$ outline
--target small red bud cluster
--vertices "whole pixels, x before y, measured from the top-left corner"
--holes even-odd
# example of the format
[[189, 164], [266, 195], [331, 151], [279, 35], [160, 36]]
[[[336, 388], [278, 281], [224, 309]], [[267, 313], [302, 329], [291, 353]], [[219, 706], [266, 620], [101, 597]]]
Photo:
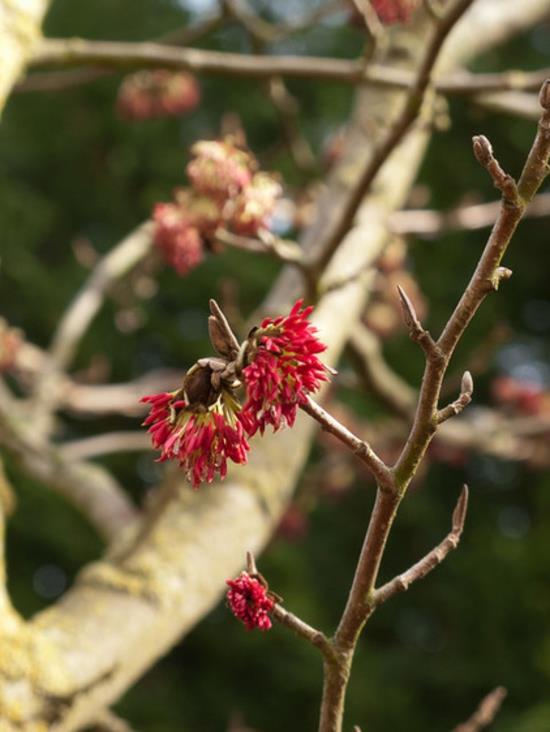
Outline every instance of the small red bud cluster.
[[236, 579], [225, 581], [229, 588], [226, 596], [228, 604], [235, 617], [242, 621], [246, 628], [250, 630], [257, 628], [261, 630], [269, 630], [272, 626], [269, 615], [273, 610], [275, 603], [274, 599], [270, 594], [264, 580], [243, 570]]
[[125, 77], [119, 88], [117, 100], [117, 110], [121, 117], [130, 120], [138, 120], [181, 115], [193, 110], [200, 103], [200, 90], [196, 78], [187, 72], [158, 69], [140, 71]]
[[236, 145], [232, 138], [228, 137], [220, 141], [201, 141], [195, 144], [191, 150], [193, 157], [187, 167], [187, 174], [191, 184], [190, 188], [176, 189], [172, 203], [160, 203], [155, 206], [153, 216], [156, 223], [155, 242], [168, 263], [172, 265], [180, 275], [184, 275], [202, 260], [205, 248], [213, 248], [216, 231], [220, 226], [238, 235], [254, 236], [267, 225], [281, 190], [279, 183], [269, 174], [259, 171], [257, 162], [251, 153]]
[[[249, 446], [248, 439], [259, 431], [262, 435], [268, 424], [276, 431], [285, 425], [293, 426], [299, 406], [327, 380], [327, 370], [317, 356], [327, 347], [318, 339], [315, 328], [308, 320], [312, 307], [304, 308], [299, 300], [287, 316], [264, 319], [259, 327], [254, 329], [243, 344], [239, 344], [217, 304], [212, 300], [209, 328], [212, 344], [220, 356], [200, 359], [185, 375], [182, 387], [177, 391], [146, 396], [141, 400], [150, 406], [150, 412], [144, 424], [148, 426], [154, 448], [161, 450], [159, 460], [177, 460], [196, 489], [202, 482], [211, 482], [215, 476], [226, 477], [228, 459], [238, 464], [246, 463]], [[241, 404], [238, 393], [244, 386], [245, 398]]]
[[[371, 0], [373, 8], [379, 19], [384, 25], [388, 25], [402, 23], [408, 23], [410, 20], [419, 3], [419, 0]], [[351, 22], [356, 25], [364, 22], [362, 15], [353, 1], [354, 0], [350, 0], [351, 12]]]
[[18, 352], [22, 344], [22, 333], [17, 329], [12, 327], [2, 318], [0, 318], [0, 373], [10, 370], [15, 364]]

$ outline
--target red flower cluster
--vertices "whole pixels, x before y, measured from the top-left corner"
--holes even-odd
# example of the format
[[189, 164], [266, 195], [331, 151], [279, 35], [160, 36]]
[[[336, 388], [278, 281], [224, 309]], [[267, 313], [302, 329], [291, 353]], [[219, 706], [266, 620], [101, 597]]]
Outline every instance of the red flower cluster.
[[194, 76], [186, 72], [158, 69], [140, 71], [127, 76], [123, 81], [119, 89], [117, 100], [117, 108], [120, 115], [126, 119], [137, 120], [180, 115], [193, 109], [200, 103], [200, 89]]
[[[217, 473], [225, 478], [228, 459], [238, 464], [246, 464], [249, 447], [247, 438], [271, 425], [275, 431], [285, 424], [293, 426], [298, 406], [327, 379], [327, 370], [317, 356], [326, 348], [317, 337], [315, 328], [308, 320], [312, 307], [303, 308], [301, 299], [294, 306], [289, 314], [275, 319], [267, 318], [241, 347], [216, 303], [210, 321], [212, 343], [222, 357], [201, 360], [185, 375], [182, 390], [143, 397], [142, 401], [150, 405], [150, 413], [143, 425], [148, 425], [154, 448], [161, 450], [159, 461], [176, 459], [185, 470], [195, 488], [203, 481], [211, 482]], [[242, 408], [234, 394], [243, 381], [246, 389], [246, 400]]]
[[379, 18], [382, 23], [386, 24], [405, 23], [409, 21], [418, 4], [418, 0], [372, 0], [373, 7]]
[[143, 397], [141, 401], [151, 405], [151, 411], [143, 425], [148, 425], [154, 447], [161, 450], [159, 461], [176, 459], [184, 469], [194, 488], [198, 488], [203, 481], [211, 483], [217, 473], [223, 478], [227, 472], [227, 459], [239, 464], [246, 463], [249, 446], [237, 411], [238, 407], [230, 395], [222, 391], [216, 402], [208, 409], [201, 408], [195, 410], [189, 407], [181, 396], [181, 392], [163, 393]]
[[271, 425], [276, 432], [284, 423], [293, 426], [298, 406], [306, 401], [307, 395], [318, 390], [322, 382], [327, 380], [327, 370], [317, 355], [327, 348], [317, 337], [315, 328], [308, 320], [312, 307], [302, 308], [303, 301], [298, 300], [288, 316], [264, 319], [255, 337], [256, 345], [249, 358], [249, 363], [242, 372], [247, 392], [247, 399], [240, 417], [247, 433], [252, 437], [258, 430], [263, 434], [267, 425]]
[[198, 229], [193, 224], [193, 220], [183, 209], [172, 203], [157, 203], [153, 212], [153, 218], [156, 224], [155, 237], [155, 243], [162, 252], [165, 259], [176, 271], [181, 277], [200, 263], [204, 257], [202, 240]]
[[203, 258], [204, 247], [212, 245], [217, 227], [223, 227], [237, 234], [256, 235], [261, 228], [266, 226], [268, 219], [281, 192], [281, 186], [268, 174], [257, 171], [257, 163], [252, 154], [238, 147], [229, 137], [222, 141], [202, 141], [195, 144], [192, 149], [193, 158], [186, 169], [192, 185], [190, 189], [176, 189], [173, 203], [157, 204], [153, 215], [156, 222], [155, 242], [167, 260], [180, 275], [184, 275]]
[[235, 617], [242, 621], [246, 628], [250, 630], [257, 628], [261, 630], [269, 630], [272, 626], [269, 614], [274, 608], [275, 602], [269, 595], [266, 587], [256, 578], [243, 571], [237, 579], [225, 581], [229, 587], [226, 597], [228, 604]]

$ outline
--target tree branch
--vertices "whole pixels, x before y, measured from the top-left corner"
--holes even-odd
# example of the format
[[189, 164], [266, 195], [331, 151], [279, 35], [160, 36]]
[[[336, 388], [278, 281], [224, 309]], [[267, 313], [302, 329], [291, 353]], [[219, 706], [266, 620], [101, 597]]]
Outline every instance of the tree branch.
[[55, 387], [59, 379], [59, 375], [70, 363], [76, 351], [79, 342], [100, 308], [107, 290], [112, 283], [127, 273], [150, 249], [152, 241], [152, 222], [146, 222], [132, 232], [101, 259], [62, 317], [54, 334], [49, 351], [49, 357], [43, 370], [38, 374], [34, 385], [33, 404], [36, 419], [40, 422], [47, 415], [58, 399], [58, 391]]
[[361, 440], [325, 410], [308, 397], [306, 402], [300, 405], [302, 410], [308, 414], [321, 425], [323, 430], [333, 435], [343, 443], [365, 464], [376, 480], [382, 490], [392, 492], [394, 487], [391, 474], [387, 466], [365, 441]]
[[491, 724], [498, 713], [507, 694], [507, 691], [503, 686], [497, 687], [484, 698], [475, 712], [467, 721], [454, 728], [453, 732], [479, 732]]
[[123, 490], [109, 473], [99, 466], [81, 461], [65, 460], [57, 448], [36, 438], [33, 432], [33, 425], [15, 400], [8, 400], [4, 393], [0, 399], [0, 441], [15, 458], [25, 473], [31, 477], [45, 484], [68, 500], [82, 512], [106, 541], [112, 540], [136, 520], [138, 514]]
[[373, 599], [375, 606], [382, 604], [398, 593], [408, 590], [412, 583], [424, 578], [441, 563], [451, 551], [457, 548], [463, 531], [466, 516], [468, 500], [468, 487], [464, 486], [452, 515], [452, 529], [442, 542], [408, 570], [393, 579], [376, 590]]
[[338, 247], [342, 239], [352, 226], [361, 202], [385, 161], [404, 136], [420, 112], [426, 92], [431, 82], [433, 71], [446, 37], [474, 0], [454, 0], [436, 25], [414, 80], [406, 97], [403, 108], [396, 120], [392, 123], [388, 132], [373, 152], [355, 184], [348, 199], [338, 215], [327, 239], [326, 246], [314, 262], [318, 271], [322, 271]]

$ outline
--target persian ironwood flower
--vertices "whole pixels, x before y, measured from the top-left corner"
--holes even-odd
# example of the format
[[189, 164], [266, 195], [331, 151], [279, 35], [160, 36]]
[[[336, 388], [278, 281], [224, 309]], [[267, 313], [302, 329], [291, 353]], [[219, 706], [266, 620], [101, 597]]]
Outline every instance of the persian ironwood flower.
[[197, 106], [200, 100], [200, 92], [198, 84], [194, 76], [186, 72], [158, 69], [140, 71], [127, 76], [123, 81], [119, 89], [117, 100], [117, 108], [121, 116], [127, 119], [135, 120], [178, 115], [188, 112]]
[[254, 235], [258, 234], [259, 229], [266, 226], [268, 217], [273, 213], [276, 202], [282, 191], [280, 184], [268, 173], [259, 172], [254, 175], [251, 181], [235, 199], [229, 202], [230, 226], [236, 233], [244, 235]]
[[255, 161], [252, 155], [236, 146], [229, 137], [222, 140], [200, 141], [193, 146], [191, 150], [194, 157], [187, 167], [187, 173], [195, 191], [210, 196], [228, 198], [237, 194], [251, 183], [253, 173], [256, 167]]
[[223, 479], [227, 472], [227, 459], [239, 464], [246, 463], [249, 447], [244, 430], [239, 418], [239, 406], [230, 392], [222, 388], [212, 405], [206, 406], [200, 404], [191, 406], [185, 399], [182, 391], [155, 394], [143, 397], [141, 401], [151, 405], [150, 413], [143, 424], [149, 426], [153, 447], [162, 450], [158, 461], [177, 460], [185, 471], [194, 488], [198, 488], [202, 482], [212, 482], [217, 473]]
[[327, 380], [327, 369], [317, 356], [327, 348], [317, 337], [317, 330], [308, 320], [312, 307], [302, 308], [303, 300], [298, 300], [288, 315], [274, 319], [266, 318], [253, 336], [247, 357], [248, 364], [241, 371], [246, 386], [247, 398], [240, 417], [248, 434], [252, 436], [259, 430], [262, 434], [268, 424], [276, 431], [285, 423], [291, 427], [294, 423], [298, 406], [306, 401], [307, 395], [318, 390], [322, 382]]
[[154, 241], [166, 260], [177, 272], [182, 277], [202, 261], [204, 256], [202, 239], [199, 231], [195, 224], [193, 219], [184, 208], [172, 203], [157, 203], [152, 214], [156, 225], [154, 236]]
[[228, 604], [235, 617], [242, 621], [246, 628], [250, 630], [257, 628], [261, 630], [269, 630], [272, 626], [269, 614], [273, 609], [275, 604], [267, 589], [260, 580], [243, 571], [236, 579], [225, 581], [229, 588], [226, 596]]

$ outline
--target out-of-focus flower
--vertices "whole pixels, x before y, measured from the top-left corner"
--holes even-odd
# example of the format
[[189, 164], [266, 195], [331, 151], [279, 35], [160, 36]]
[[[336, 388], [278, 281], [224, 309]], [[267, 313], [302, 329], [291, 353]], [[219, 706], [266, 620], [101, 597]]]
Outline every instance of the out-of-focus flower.
[[[382, 23], [387, 25], [399, 23], [407, 23], [418, 6], [420, 0], [371, 0], [372, 5], [379, 18]], [[350, 0], [351, 20], [354, 24], [364, 23], [363, 17], [354, 2]]]
[[239, 464], [246, 463], [249, 447], [243, 427], [239, 419], [239, 405], [227, 390], [222, 389], [213, 404], [206, 406], [202, 404], [191, 407], [183, 397], [182, 392], [162, 393], [144, 397], [141, 401], [151, 405], [150, 413], [144, 423], [149, 429], [154, 447], [161, 450], [159, 461], [177, 460], [186, 473], [194, 488], [198, 488], [202, 482], [211, 482], [218, 473], [223, 479], [227, 472], [227, 459]]
[[246, 628], [250, 630], [257, 628], [261, 630], [269, 630], [272, 626], [269, 614], [274, 608], [275, 602], [270, 596], [266, 587], [256, 578], [243, 571], [236, 579], [225, 581], [229, 588], [226, 595], [228, 604], [235, 617], [242, 621]]
[[282, 191], [280, 184], [268, 173], [259, 172], [254, 175], [249, 185], [245, 187], [236, 199], [228, 202], [229, 210], [230, 226], [236, 233], [246, 235], [256, 235], [260, 229], [266, 226], [268, 219], [273, 212], [276, 202]]
[[17, 329], [12, 327], [2, 318], [0, 318], [0, 373], [11, 369], [15, 364], [18, 352], [23, 340], [21, 332]]
[[195, 144], [192, 149], [193, 158], [186, 169], [192, 185], [188, 188], [177, 188], [172, 203], [160, 203], [155, 206], [153, 217], [157, 224], [155, 240], [168, 262], [174, 266], [180, 275], [184, 275], [202, 260], [204, 245], [211, 251], [216, 251], [216, 230], [222, 227], [233, 233], [244, 235], [257, 235], [262, 227], [266, 227], [282, 190], [280, 185], [271, 174], [256, 171], [258, 166], [253, 155], [236, 145], [231, 136], [219, 141], [202, 141]]
[[198, 229], [194, 224], [193, 219], [185, 209], [173, 203], [157, 203], [153, 212], [153, 218], [156, 224], [154, 239], [156, 245], [163, 255], [166, 261], [182, 276], [186, 274], [200, 263], [204, 257], [202, 240]]
[[194, 157], [187, 167], [187, 174], [196, 192], [211, 196], [230, 197], [238, 194], [251, 183], [253, 173], [256, 167], [255, 159], [247, 152], [236, 146], [230, 137], [223, 140], [201, 141], [195, 144], [191, 150]]
[[495, 398], [498, 402], [523, 414], [530, 415], [535, 415], [544, 413], [550, 410], [550, 400], [547, 394], [543, 388], [537, 384], [507, 376], [500, 376], [493, 381], [492, 386], [492, 391]]
[[139, 71], [128, 76], [124, 79], [119, 89], [117, 100], [117, 108], [121, 116], [127, 119], [136, 120], [160, 117], [181, 115], [195, 108], [200, 103], [200, 91], [196, 78], [187, 72], [158, 69]]
[[317, 329], [307, 320], [312, 311], [311, 307], [304, 308], [300, 299], [288, 315], [272, 319], [266, 317], [251, 340], [250, 352], [247, 357], [248, 364], [242, 371], [247, 393], [247, 398], [241, 414], [241, 419], [249, 435], [253, 435], [259, 430], [262, 434], [268, 424], [276, 431], [284, 423], [293, 426], [298, 406], [306, 401], [308, 394], [314, 393], [327, 378], [327, 370], [317, 356], [327, 348], [317, 337]]

